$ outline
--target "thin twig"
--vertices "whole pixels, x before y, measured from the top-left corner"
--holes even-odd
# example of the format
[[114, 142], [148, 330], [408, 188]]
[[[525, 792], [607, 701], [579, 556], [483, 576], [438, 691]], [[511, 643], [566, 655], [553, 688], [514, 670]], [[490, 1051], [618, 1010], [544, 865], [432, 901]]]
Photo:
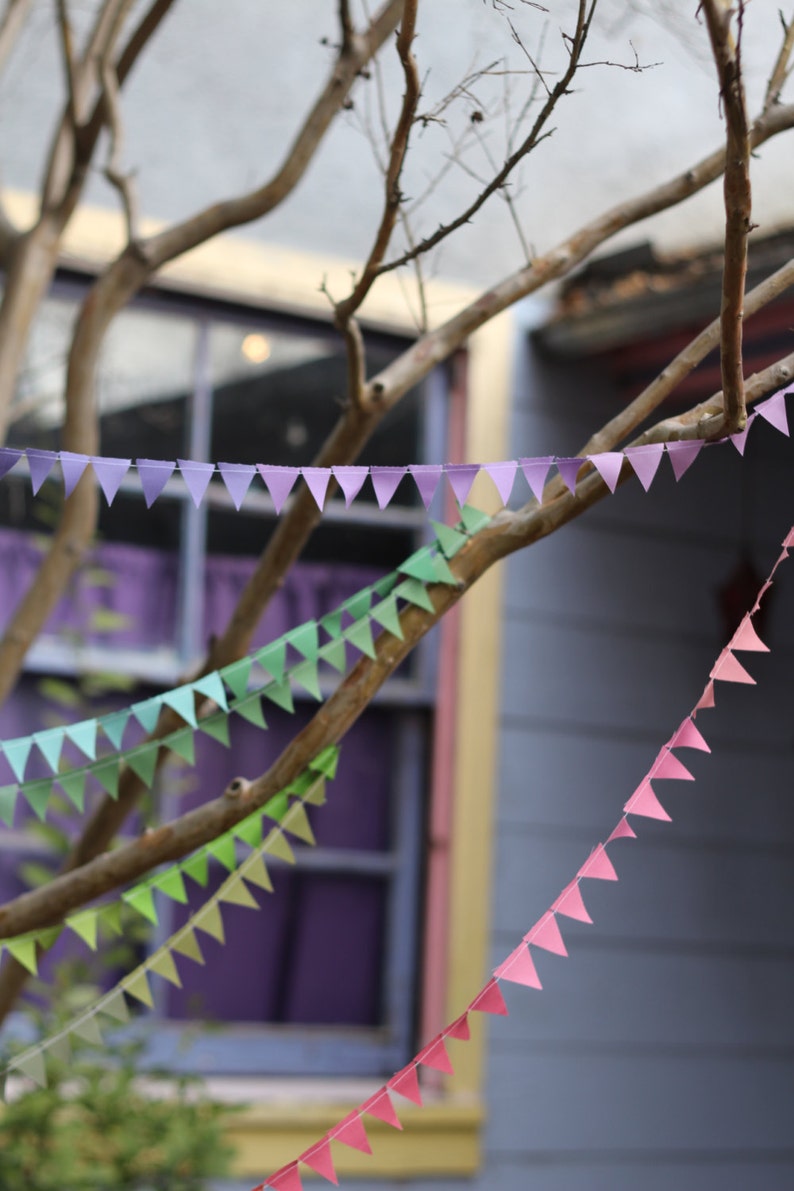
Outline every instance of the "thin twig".
[[121, 167], [121, 160], [123, 148], [123, 126], [119, 96], [118, 79], [115, 66], [110, 57], [106, 55], [100, 66], [100, 70], [107, 125], [109, 134], [108, 155], [104, 171], [106, 179], [119, 192], [124, 212], [128, 243], [132, 245], [137, 242], [138, 211], [133, 172], [124, 173]]
[[72, 29], [67, 7], [67, 0], [56, 0], [59, 35], [67, 92], [66, 111], [68, 120], [76, 133], [78, 122], [76, 92], [77, 94], [76, 71]]
[[3, 14], [0, 20], [0, 72], [4, 67], [9, 57], [24, 26], [32, 6], [32, 0], [7, 0]]
[[790, 60], [794, 46], [794, 13], [787, 24], [780, 12], [780, 18], [784, 34], [782, 43], [774, 66], [768, 81], [762, 110], [765, 112], [775, 104], [779, 103], [782, 90], [791, 72]]

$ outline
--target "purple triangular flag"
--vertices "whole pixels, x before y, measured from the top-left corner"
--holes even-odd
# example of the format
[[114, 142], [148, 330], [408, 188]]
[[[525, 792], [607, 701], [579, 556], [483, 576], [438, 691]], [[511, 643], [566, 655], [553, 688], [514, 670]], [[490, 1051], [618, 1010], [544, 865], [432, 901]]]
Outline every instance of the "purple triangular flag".
[[665, 445], [677, 482], [694, 461], [705, 443], [700, 439], [669, 442]]
[[145, 499], [146, 507], [150, 508], [153, 503], [162, 491], [175, 469], [175, 463], [171, 461], [144, 459], [136, 459], [136, 464]]
[[785, 435], [789, 436], [785, 397], [790, 390], [786, 390], [777, 393], [755, 407], [755, 411], [774, 427]]
[[292, 489], [299, 474], [299, 468], [293, 467], [257, 464], [257, 468], [273, 500], [276, 513], [280, 513]]
[[193, 500], [195, 507], [199, 507], [208, 487], [215, 470], [214, 463], [178, 459], [177, 461], [181, 474]]
[[511, 495], [518, 464], [514, 460], [496, 463], [486, 464], [482, 467], [487, 473], [496, 487], [503, 504], [507, 505]]
[[472, 485], [480, 469], [480, 464], [446, 464], [445, 471], [450, 485], [457, 501], [461, 508], [466, 504]]
[[407, 467], [394, 467], [380, 466], [371, 468], [371, 478], [378, 505], [381, 510], [387, 506], [395, 493], [397, 487], [407, 471]]
[[587, 456], [611, 492], [615, 492], [622, 467], [624, 459], [622, 452], [604, 452]]
[[646, 492], [650, 489], [651, 484], [657, 472], [664, 450], [664, 443], [655, 443], [632, 447], [626, 447], [624, 453]]
[[742, 431], [730, 436], [730, 440], [740, 455], [744, 455], [746, 445], [747, 437], [753, 421], [755, 417], [755, 413], [751, 413], [748, 417], [744, 428]]
[[544, 485], [553, 460], [552, 456], [532, 458], [523, 458], [519, 460], [521, 468], [529, 487], [540, 505], [542, 502]]
[[83, 474], [88, 464], [89, 460], [87, 455], [65, 451], [60, 451], [60, 457], [61, 469], [64, 482], [64, 494], [66, 498], [70, 496]]
[[408, 469], [413, 478], [426, 509], [429, 509], [437, 488], [443, 470], [440, 465], [409, 465]]
[[218, 462], [218, 466], [227, 489], [237, 510], [239, 510], [256, 470], [254, 465]]
[[360, 466], [339, 466], [331, 469], [344, 495], [346, 507], [349, 507], [353, 500], [357, 496], [365, 481], [369, 471], [368, 467]]
[[42, 485], [49, 475], [58, 457], [55, 451], [27, 448], [26, 453], [29, 465], [33, 494], [37, 494]]
[[21, 457], [23, 453], [22, 451], [10, 448], [0, 448], [0, 478], [3, 478], [14, 466]]
[[112, 457], [97, 457], [91, 456], [90, 460], [101, 488], [109, 505], [111, 504], [119, 488], [131, 465], [131, 460]]
[[564, 482], [573, 495], [575, 494], [576, 480], [577, 473], [584, 463], [585, 459], [581, 457], [565, 457], [554, 459], [559, 473]]
[[319, 509], [323, 509], [324, 502], [331, 476], [330, 468], [303, 467], [301, 471], [304, 479]]

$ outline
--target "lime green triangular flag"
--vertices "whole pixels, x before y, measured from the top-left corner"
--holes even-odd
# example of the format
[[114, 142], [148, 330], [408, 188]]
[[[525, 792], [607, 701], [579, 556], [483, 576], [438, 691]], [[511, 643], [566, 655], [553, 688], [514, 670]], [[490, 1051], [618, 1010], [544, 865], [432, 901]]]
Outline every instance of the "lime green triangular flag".
[[203, 695], [214, 702], [225, 711], [228, 707], [225, 689], [219, 674], [217, 672], [213, 672], [193, 682], [193, 687], [196, 692]]
[[264, 845], [264, 850], [270, 855], [281, 859], [290, 864], [295, 864], [295, 859], [294, 854], [288, 842], [285, 838], [282, 832], [274, 829], [270, 833], [267, 838]]
[[145, 969], [140, 969], [124, 980], [122, 986], [127, 993], [151, 1008], [155, 1006]]
[[21, 792], [39, 819], [44, 821], [48, 804], [51, 798], [53, 779], [49, 778], [26, 783], [21, 786]]
[[194, 927], [203, 931], [223, 943], [225, 942], [225, 934], [220, 909], [216, 901], [211, 901], [194, 917], [193, 922]]
[[3, 945], [12, 956], [30, 973], [35, 976], [38, 972], [37, 961], [37, 948], [35, 939], [30, 937], [21, 937], [14, 939], [7, 939], [3, 941]]
[[171, 734], [164, 739], [167, 746], [190, 765], [195, 765], [195, 745], [194, 732], [192, 728], [188, 727]]
[[119, 902], [111, 902], [98, 908], [99, 919], [108, 932], [118, 936], [123, 935], [123, 930], [121, 918], [121, 906]]
[[96, 763], [89, 767], [89, 771], [93, 774], [110, 797], [114, 799], [118, 798], [118, 790], [120, 763], [119, 757], [115, 756]]
[[257, 848], [261, 845], [263, 837], [262, 817], [262, 812], [260, 811], [245, 819], [239, 824], [232, 829], [233, 834], [239, 839], [253, 848]]
[[145, 744], [125, 755], [126, 762], [141, 780], [147, 788], [151, 788], [156, 770], [160, 745], [156, 741]]
[[220, 862], [229, 872], [233, 871], [236, 866], [236, 850], [234, 837], [229, 831], [217, 839], [206, 845], [206, 851]]
[[148, 970], [156, 973], [175, 986], [181, 988], [182, 984], [181, 979], [176, 968], [173, 957], [168, 950], [163, 950], [162, 953], [148, 960], [147, 965]]
[[329, 745], [318, 754], [313, 760], [309, 762], [309, 769], [315, 772], [322, 773], [332, 781], [336, 775], [340, 753], [338, 746], [334, 745]]
[[62, 727], [33, 733], [33, 740], [54, 774], [57, 774], [64, 740], [64, 731]]
[[28, 757], [32, 747], [32, 740], [29, 736], [17, 740], [5, 741], [2, 746], [3, 751], [14, 774], [18, 781], [22, 782], [24, 778], [24, 773]]
[[96, 760], [96, 737], [98, 725], [96, 719], [92, 719], [68, 726], [64, 730], [66, 735], [89, 760]]
[[220, 901], [249, 908], [259, 908], [259, 904], [253, 896], [243, 880], [238, 877], [222, 888], [218, 895]]
[[76, 934], [93, 950], [97, 950], [97, 938], [99, 915], [97, 910], [89, 909], [70, 916], [65, 919], [66, 926]]
[[208, 856], [205, 849], [202, 849], [192, 856], [180, 862], [181, 871], [202, 887], [206, 887], [208, 880]]
[[366, 588], [350, 597], [343, 603], [342, 607], [350, 616], [354, 620], [358, 620], [362, 617], [367, 614], [370, 608], [372, 597], [372, 588]]
[[146, 700], [134, 703], [131, 708], [132, 713], [146, 732], [150, 735], [156, 728], [162, 706], [162, 698], [159, 694]]
[[14, 785], [0, 787], [0, 818], [9, 828], [13, 828], [15, 810], [18, 792], [18, 787]]
[[435, 578], [430, 547], [426, 545], [403, 561], [398, 568], [400, 573], [415, 578], [424, 583], [434, 582]]
[[260, 666], [278, 683], [283, 682], [286, 656], [286, 644], [284, 640], [278, 640], [256, 651], [255, 657]]
[[322, 646], [319, 652], [319, 657], [330, 665], [340, 673], [344, 673], [347, 667], [347, 653], [344, 639], [339, 639], [328, 642]]
[[308, 791], [303, 796], [303, 801], [311, 805], [316, 805], [320, 806], [326, 803], [325, 777], [321, 777], [316, 779]]
[[98, 1007], [100, 1011], [118, 1021], [125, 1023], [129, 1020], [129, 1009], [123, 993], [120, 989], [116, 989], [100, 1002]]
[[189, 683], [166, 692], [162, 696], [162, 701], [173, 710], [188, 724], [194, 728], [198, 727], [195, 708], [195, 699], [193, 688]]
[[319, 685], [318, 672], [318, 666], [316, 661], [308, 660], [294, 667], [291, 671], [291, 676], [294, 681], [298, 683], [311, 695], [317, 700], [321, 701], [322, 697]]
[[317, 843], [304, 807], [301, 803], [295, 803], [283, 820], [283, 827], [286, 831], [312, 845]]
[[29, 1053], [21, 1055], [14, 1059], [10, 1065], [10, 1070], [17, 1070], [43, 1088], [47, 1086], [46, 1068], [41, 1050], [36, 1049]]
[[317, 622], [309, 621], [286, 634], [285, 640], [304, 656], [308, 660], [317, 660], [319, 643]]
[[100, 717], [99, 724], [104, 733], [116, 749], [120, 750], [122, 747], [122, 742], [125, 729], [132, 712], [128, 709]]
[[492, 518], [487, 514], [468, 505], [464, 505], [461, 511], [461, 520], [466, 530], [470, 534], [474, 534], [489, 524]]
[[60, 774], [58, 783], [66, 795], [78, 811], [82, 812], [84, 808], [87, 771], [83, 769]]
[[59, 937], [63, 930], [63, 925], [59, 924], [48, 928], [40, 929], [36, 932], [36, 938], [41, 950], [49, 950], [54, 944]]
[[341, 626], [342, 614], [342, 610], [338, 609], [323, 616], [319, 622], [321, 626], [332, 639], [340, 638], [342, 630]]
[[371, 626], [369, 619], [362, 619], [349, 626], [344, 633], [345, 638], [353, 644], [360, 652], [373, 659], [377, 657], [374, 647]]
[[172, 900], [185, 905], [188, 899], [182, 874], [179, 867], [173, 866], [155, 877], [152, 883], [153, 887]]
[[97, 1022], [95, 1016], [91, 1015], [69, 1028], [70, 1035], [76, 1035], [82, 1039], [94, 1045], [102, 1045], [104, 1041]]
[[221, 716], [214, 716], [199, 721], [199, 729], [228, 748], [230, 745], [228, 718], [225, 714]]
[[241, 875], [247, 881], [271, 893], [274, 892], [271, 880], [263, 859], [261, 855], [255, 854], [248, 858], [240, 868]]
[[243, 698], [247, 692], [249, 678], [252, 666], [252, 660], [246, 657], [222, 668], [220, 674], [223, 680], [237, 698]]
[[294, 705], [289, 680], [278, 683], [272, 683], [264, 688], [262, 694], [278, 705], [290, 713], [294, 713]]
[[242, 700], [235, 702], [232, 706], [232, 710], [240, 715], [249, 722], [260, 728], [265, 729], [267, 726], [262, 710], [261, 703], [261, 695], [255, 692]]
[[140, 914], [155, 925], [159, 922], [153, 896], [153, 892], [150, 884], [141, 884], [121, 893], [121, 899]]
[[395, 595], [392, 594], [373, 608], [371, 614], [372, 619], [401, 641], [405, 638], [400, 623]]
[[289, 800], [285, 791], [281, 791], [271, 797], [262, 809], [262, 814], [279, 823], [289, 808]]
[[466, 543], [467, 539], [466, 535], [444, 524], [433, 520], [431, 523], [436, 533], [438, 542], [443, 553], [447, 559], [451, 559]]
[[395, 595], [399, 596], [408, 602], [431, 612], [436, 611], [424, 584], [413, 577], [408, 577], [395, 588]]
[[181, 933], [176, 936], [170, 944], [173, 950], [197, 963], [204, 965], [205, 961], [195, 934], [191, 928], [187, 928]]

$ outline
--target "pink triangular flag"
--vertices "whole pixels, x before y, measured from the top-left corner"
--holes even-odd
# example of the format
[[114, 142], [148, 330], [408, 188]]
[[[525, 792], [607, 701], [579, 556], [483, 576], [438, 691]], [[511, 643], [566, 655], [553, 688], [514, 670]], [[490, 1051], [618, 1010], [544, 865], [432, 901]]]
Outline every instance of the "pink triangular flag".
[[328, 1134], [331, 1138], [363, 1153], [371, 1154], [372, 1150], [358, 1108], [349, 1114]]
[[[774, 581], [770, 578], [765, 581], [761, 588], [760, 588], [753, 606], [750, 611], [750, 615], [754, 615], [759, 609], [763, 598], [766, 593], [773, 585]], [[785, 547], [783, 553], [778, 561], [779, 563], [783, 556], [789, 556]], [[794, 540], [794, 531], [792, 531], [791, 536]], [[776, 562], [775, 570], [778, 564]], [[793, 539], [792, 545], [794, 545]]]
[[655, 443], [625, 448], [624, 454], [628, 459], [636, 475], [646, 492], [649, 490], [658, 470], [664, 450], [664, 443]]
[[237, 510], [240, 509], [256, 470], [255, 465], [219, 462], [218, 467], [225, 485]]
[[370, 470], [363, 466], [336, 466], [331, 469], [344, 495], [346, 508], [350, 505], [361, 489]]
[[566, 887], [550, 908], [556, 913], [589, 924], [592, 920], [584, 904], [578, 882], [574, 880]]
[[759, 638], [755, 629], [750, 616], [746, 614], [735, 633], [729, 645], [730, 650], [765, 652], [769, 652], [769, 648]]
[[453, 1068], [444, 1041], [443, 1036], [439, 1035], [416, 1055], [416, 1061], [429, 1067], [447, 1074], [454, 1074]]
[[273, 501], [276, 513], [280, 513], [300, 473], [298, 468], [282, 466], [257, 464], [257, 469], [266, 485]]
[[65, 451], [61, 451], [59, 455], [64, 483], [64, 495], [67, 499], [71, 494], [82, 476], [90, 460], [87, 455]]
[[435, 494], [442, 472], [442, 467], [438, 465], [409, 465], [408, 470], [413, 478], [426, 509], [428, 509]]
[[713, 708], [715, 703], [713, 680], [709, 680], [699, 700], [694, 709], [693, 714], [696, 714], [698, 710], [703, 710]]
[[755, 685], [756, 681], [735, 657], [726, 646], [709, 675], [710, 679]]
[[407, 472], [407, 467], [398, 467], [376, 466], [371, 469], [371, 479], [377, 502], [380, 509], [384, 509], [390, 502], [400, 482]]
[[603, 844], [599, 844], [584, 863], [576, 876], [613, 881], [618, 881], [618, 876], [613, 865], [606, 852]]
[[779, 392], [755, 407], [755, 411], [760, 415], [770, 424], [784, 435], [789, 436], [789, 429], [787, 418], [785, 396], [790, 390]]
[[783, 543], [784, 548], [794, 547], [794, 527], [792, 527]]
[[97, 457], [91, 456], [91, 464], [109, 506], [117, 494], [119, 488], [131, 465], [131, 460], [111, 457]]
[[606, 842], [608, 843], [621, 838], [636, 838], [636, 833], [632, 828], [624, 816], [610, 834]]
[[27, 448], [26, 453], [28, 461], [33, 494], [36, 495], [51, 472], [58, 458], [58, 454], [53, 451]]
[[508, 1010], [496, 979], [492, 978], [469, 1005], [468, 1010], [504, 1016], [508, 1016]]
[[573, 495], [575, 494], [576, 478], [579, 470], [585, 462], [585, 459], [581, 457], [565, 457], [561, 458], [556, 458], [555, 461], [558, 471], [564, 482]]
[[694, 777], [677, 757], [665, 747], [660, 753], [651, 771], [650, 777], [654, 780], [661, 779], [669, 779], [695, 781]]
[[480, 464], [448, 464], [445, 468], [446, 475], [459, 506], [464, 507], [473, 483], [480, 469]]
[[278, 1191], [302, 1191], [302, 1183], [299, 1174], [297, 1160], [283, 1167], [279, 1170], [269, 1177], [265, 1185], [278, 1189]]
[[671, 821], [671, 817], [658, 800], [648, 780], [646, 778], [624, 806], [624, 813], [632, 814], [664, 821]]
[[596, 469], [611, 492], [615, 492], [624, 460], [623, 452], [604, 452], [587, 457]]
[[399, 1130], [403, 1128], [386, 1088], [384, 1087], [377, 1092], [361, 1105], [361, 1111], [382, 1121]]
[[524, 936], [524, 942], [533, 945], [557, 955], [564, 956], [568, 955], [555, 915], [550, 911], [546, 911], [539, 921]]
[[523, 941], [493, 972], [496, 977], [536, 989], [541, 989], [542, 985], [536, 971], [535, 966], [528, 948]]
[[338, 1179], [333, 1162], [329, 1140], [326, 1137], [303, 1153], [298, 1160], [308, 1166], [334, 1185], [338, 1185]]
[[553, 460], [553, 456], [532, 458], [521, 458], [519, 461], [521, 468], [529, 487], [539, 504], [542, 504], [544, 485]]
[[702, 439], [667, 442], [666, 448], [676, 480], [678, 482], [697, 457], [704, 444]]
[[301, 469], [303, 477], [318, 507], [322, 511], [331, 475], [330, 468], [305, 467]]
[[147, 508], [149, 508], [161, 493], [175, 469], [175, 462], [146, 459], [136, 459], [136, 466], [141, 483]]
[[747, 419], [744, 429], [739, 432], [729, 436], [732, 443], [740, 455], [744, 455], [748, 434], [755, 416], [755, 414], [750, 414]]
[[687, 717], [682, 722], [669, 743], [669, 748], [688, 748], [711, 753], [710, 748], [691, 718]]
[[445, 1028], [444, 1035], [451, 1038], [466, 1041], [470, 1040], [470, 1030], [467, 1013], [466, 1012]]
[[387, 1083], [388, 1088], [421, 1107], [423, 1103], [420, 1092], [417, 1073], [415, 1064], [412, 1062], [394, 1075]]
[[512, 460], [498, 463], [484, 464], [483, 468], [488, 474], [495, 486], [504, 505], [508, 504], [511, 495], [518, 464]]
[[199, 507], [216, 468], [213, 463], [194, 461], [190, 460], [178, 459], [177, 464], [196, 508]]

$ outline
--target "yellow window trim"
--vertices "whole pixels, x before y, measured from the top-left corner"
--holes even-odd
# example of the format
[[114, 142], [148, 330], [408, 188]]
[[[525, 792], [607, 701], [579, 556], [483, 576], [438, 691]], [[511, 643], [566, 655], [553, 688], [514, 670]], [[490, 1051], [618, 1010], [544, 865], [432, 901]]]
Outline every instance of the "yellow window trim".
[[[447, 964], [447, 1021], [457, 1017], [486, 980], [490, 918], [490, 872], [494, 817], [501, 616], [501, 570], [495, 567], [468, 593], [461, 606], [455, 754], [455, 785]], [[365, 1177], [474, 1174], [479, 1165], [479, 1134], [483, 1118], [482, 1083], [485, 1038], [482, 1014], [471, 1015], [472, 1041], [449, 1043], [456, 1074], [441, 1081], [434, 1102], [419, 1110], [397, 1099], [404, 1134], [368, 1117], [367, 1131], [373, 1141], [373, 1157], [336, 1145], [334, 1157], [340, 1171]], [[156, 283], [180, 290], [329, 319], [328, 301], [318, 288], [324, 279], [332, 294], [345, 295], [353, 262], [293, 251], [236, 236], [223, 236], [195, 250], [166, 269]], [[238, 1151], [236, 1174], [259, 1179], [307, 1149], [353, 1107], [334, 1098], [323, 1102], [297, 1097], [291, 1100], [257, 1105], [232, 1115], [228, 1132]], [[469, 339], [466, 459], [477, 463], [509, 458], [507, 445], [514, 325], [508, 311], [485, 326]], [[96, 268], [122, 248], [123, 225], [116, 213], [84, 207], [75, 214], [64, 242], [63, 264]], [[363, 312], [366, 323], [407, 334], [417, 333], [404, 278], [393, 273], [380, 278]], [[476, 295], [471, 288], [433, 281], [425, 288], [430, 324], [442, 322]], [[8, 213], [21, 227], [31, 223], [36, 208], [32, 195], [5, 192]], [[491, 511], [498, 506], [489, 479], [481, 474], [475, 483], [470, 502]], [[156, 223], [143, 224], [143, 233], [157, 229]]]

